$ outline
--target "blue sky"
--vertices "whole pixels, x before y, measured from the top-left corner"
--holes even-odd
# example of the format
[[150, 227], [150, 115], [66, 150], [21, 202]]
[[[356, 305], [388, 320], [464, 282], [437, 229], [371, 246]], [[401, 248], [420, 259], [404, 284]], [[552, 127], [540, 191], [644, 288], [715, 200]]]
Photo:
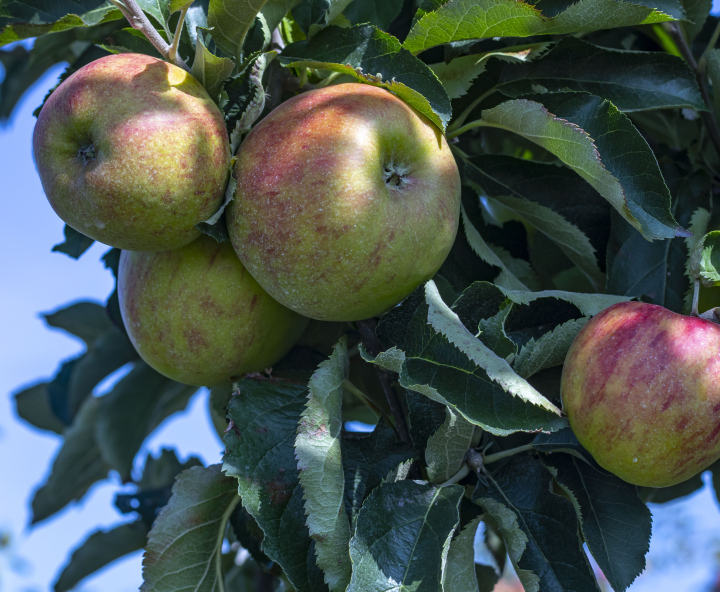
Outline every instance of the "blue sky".
[[[0, 129], [0, 177], [3, 181], [0, 218], [4, 223], [0, 238], [0, 326], [3, 338], [0, 342], [0, 531], [10, 531], [14, 537], [10, 554], [0, 554], [0, 591], [47, 592], [69, 553], [92, 529], [110, 526], [127, 519], [113, 509], [112, 500], [118, 489], [118, 479], [93, 487], [83, 501], [33, 529], [29, 529], [29, 494], [42, 480], [58, 448], [59, 438], [32, 429], [15, 418], [10, 393], [25, 385], [53, 376], [61, 361], [82, 351], [80, 343], [67, 335], [46, 328], [39, 315], [79, 299], [104, 301], [113, 288], [112, 277], [99, 260], [106, 248], [97, 244], [77, 262], [50, 249], [63, 238], [63, 226], [45, 200], [31, 157], [32, 113], [49, 87], [53, 85], [61, 69], [50, 71], [24, 98], [11, 124]], [[699, 493], [678, 503], [654, 507], [654, 535], [646, 573], [631, 587], [630, 592], [705, 591], [717, 572], [720, 549], [720, 514], [711, 488], [706, 485]], [[213, 432], [206, 411], [206, 392], [202, 391], [193, 400], [188, 411], [170, 418], [145, 446], [146, 451], [157, 451], [164, 445], [177, 447], [180, 457], [197, 454], [207, 463], [219, 462], [221, 445]], [[141, 581], [141, 555], [135, 554], [86, 581], [78, 590], [105, 592], [136, 591]], [[9, 569], [10, 562], [20, 570]]]

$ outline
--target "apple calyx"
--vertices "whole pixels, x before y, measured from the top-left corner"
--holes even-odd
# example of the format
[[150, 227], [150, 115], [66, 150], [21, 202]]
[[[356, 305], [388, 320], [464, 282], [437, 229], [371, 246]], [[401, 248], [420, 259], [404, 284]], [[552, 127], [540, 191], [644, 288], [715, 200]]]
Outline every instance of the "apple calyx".
[[391, 189], [401, 189], [408, 183], [405, 179], [409, 172], [407, 168], [401, 165], [397, 165], [392, 162], [384, 167], [385, 184]]
[[85, 165], [92, 161], [96, 159], [96, 154], [94, 145], [92, 143], [81, 147], [78, 151], [78, 157], [83, 163]]

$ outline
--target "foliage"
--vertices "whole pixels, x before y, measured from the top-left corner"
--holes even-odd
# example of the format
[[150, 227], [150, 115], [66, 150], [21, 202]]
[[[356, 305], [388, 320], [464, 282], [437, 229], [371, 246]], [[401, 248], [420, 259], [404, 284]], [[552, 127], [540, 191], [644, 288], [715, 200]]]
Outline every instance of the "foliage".
[[[698, 479], [661, 491], [641, 491], [601, 469], [578, 444], [563, 417], [559, 395], [561, 364], [574, 337], [591, 316], [615, 302], [637, 297], [688, 314], [694, 284], [708, 303], [719, 280], [714, 234], [698, 239], [718, 225], [713, 200], [720, 183], [720, 49], [715, 49], [720, 23], [706, 2], [603, 0], [536, 2], [513, 0], [158, 0], [137, 2], [163, 39], [176, 39], [179, 55], [223, 110], [234, 152], [250, 129], [282, 101], [309, 89], [351, 81], [383, 87], [411, 105], [449, 139], [463, 178], [461, 231], [440, 273], [380, 318], [346, 324], [313, 322], [295, 348], [271, 370], [213, 390], [210, 409], [226, 448], [223, 463], [202, 468], [194, 458], [182, 465], [171, 450], [139, 462], [140, 445], [165, 417], [185, 407], [197, 389], [165, 379], [140, 360], [129, 342], [113, 295], [105, 305], [80, 301], [45, 316], [46, 323], [84, 340], [86, 352], [62, 364], [54, 378], [15, 393], [17, 413], [25, 422], [64, 438], [48, 477], [32, 496], [33, 524], [50, 517], [115, 470], [136, 492], [117, 496], [116, 506], [134, 519], [94, 533], [72, 553], [54, 588], [62, 592], [118, 557], [144, 547], [143, 590], [411, 590], [437, 592], [490, 590], [496, 577], [475, 567], [471, 545], [479, 525], [500, 539], [526, 590], [590, 591], [599, 588], [583, 547], [585, 543], [615, 591], [626, 590], [644, 568], [652, 524], [645, 500], [665, 501], [695, 490]], [[6, 75], [0, 86], [0, 118], [8, 118], [21, 94], [53, 64], [68, 62], [67, 75], [107, 52], [163, 53], [123, 16], [133, 3], [116, 0], [0, 0], [0, 56]], [[67, 227], [65, 242], [52, 249], [78, 259], [93, 241]], [[228, 240], [222, 207], [201, 229], [220, 241]], [[347, 432], [351, 419], [376, 424], [370, 434]], [[124, 376], [102, 393], [97, 387], [122, 367]], [[105, 263], [117, 276], [117, 250], [110, 250]], [[34, 45], [8, 44], [35, 36]]]

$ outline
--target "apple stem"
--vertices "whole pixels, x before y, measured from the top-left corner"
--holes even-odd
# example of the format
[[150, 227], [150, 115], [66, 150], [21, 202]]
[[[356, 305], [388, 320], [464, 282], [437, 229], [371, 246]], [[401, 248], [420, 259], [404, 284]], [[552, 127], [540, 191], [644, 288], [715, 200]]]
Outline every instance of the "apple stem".
[[693, 298], [692, 303], [691, 316], [699, 316], [699, 312], [698, 308], [699, 304], [699, 297], [700, 283], [699, 279], [695, 279], [693, 289]]
[[163, 57], [169, 61], [189, 72], [190, 70], [188, 66], [177, 53], [171, 61], [169, 57], [170, 46], [150, 22], [145, 14], [135, 0], [110, 0], [124, 15], [132, 27], [142, 32]]
[[505, 450], [494, 454], [488, 455], [483, 455], [483, 461], [486, 465], [503, 459], [525, 451], [533, 450], [534, 446], [532, 444], [528, 444], [514, 448]]
[[172, 42], [168, 50], [168, 60], [174, 63], [177, 57], [177, 52], [183, 28], [185, 18], [190, 6], [185, 6], [181, 11], [179, 19], [177, 24], [175, 33], [173, 37]]

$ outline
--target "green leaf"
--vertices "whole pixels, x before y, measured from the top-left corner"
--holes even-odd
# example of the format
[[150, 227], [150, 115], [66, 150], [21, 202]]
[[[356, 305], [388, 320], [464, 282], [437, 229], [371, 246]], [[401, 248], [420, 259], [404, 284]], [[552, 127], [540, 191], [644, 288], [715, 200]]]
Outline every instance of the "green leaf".
[[335, 347], [329, 359], [321, 363], [309, 382], [309, 393], [306, 407], [302, 414], [295, 443], [295, 455], [298, 462], [299, 478], [304, 492], [305, 510], [310, 536], [316, 541], [315, 550], [318, 565], [325, 573], [325, 581], [331, 591], [345, 590], [350, 580], [351, 570], [348, 556], [346, 552], [350, 537], [350, 525], [344, 509], [344, 479], [340, 437], [342, 426], [342, 409], [343, 383], [348, 376], [349, 368], [346, 342], [344, 337]]
[[441, 588], [443, 559], [447, 554], [452, 534], [459, 521], [459, 504], [463, 494], [463, 488], [457, 485], [441, 487], [415, 481], [402, 481], [383, 485], [373, 491], [363, 505], [358, 516], [354, 535], [350, 543], [350, 553], [353, 565], [352, 580], [346, 592], [367, 592], [371, 590], [391, 590], [421, 592], [436, 592]]
[[539, 87], [545, 92], [583, 91], [608, 99], [621, 111], [628, 112], [652, 109], [685, 107], [701, 111], [707, 110], [699, 89], [694, 73], [682, 58], [658, 51], [646, 52], [603, 48], [573, 37], [563, 39], [541, 58], [526, 64], [503, 67], [497, 87], [504, 94], [513, 98], [536, 92]]
[[584, 538], [593, 556], [613, 589], [619, 592], [626, 590], [640, 573], [645, 569], [645, 556], [649, 549], [651, 530], [651, 514], [648, 508], [638, 497], [637, 488], [606, 472], [598, 469], [569, 455], [554, 454], [543, 457], [543, 463], [549, 467], [559, 485], [566, 491], [576, 510]]
[[134, 460], [144, 441], [160, 423], [173, 413], [184, 409], [197, 388], [176, 382], [158, 373], [145, 363], [141, 361], [105, 395], [100, 398], [100, 407], [96, 421], [96, 438], [102, 454], [108, 465], [119, 473], [124, 482], [130, 479]]
[[75, 259], [77, 259], [88, 250], [95, 241], [65, 224], [64, 230], [65, 242], [59, 243], [52, 247], [52, 252], [62, 252]]
[[475, 571], [474, 544], [475, 535], [482, 517], [478, 516], [467, 524], [462, 530], [451, 542], [443, 573], [442, 592], [480, 592]]
[[482, 124], [515, 132], [550, 151], [587, 181], [636, 228], [649, 240], [687, 235], [670, 213], [671, 197], [652, 151], [632, 123], [609, 102], [585, 93], [558, 93], [535, 96], [536, 100], [524, 99], [511, 100], [482, 112]]
[[[638, 232], [618, 216], [613, 215], [610, 238], [607, 249], [607, 291], [634, 297], [644, 295], [649, 301], [679, 313], [686, 312], [685, 296], [691, 286], [686, 271], [691, 243], [698, 238], [681, 239], [652, 243], [645, 241]], [[680, 224], [696, 232], [697, 228], [691, 228], [694, 213], [701, 209], [710, 210], [710, 178], [704, 171], [697, 171], [681, 180], [674, 196], [672, 211]]]
[[[404, 43], [405, 48], [414, 53], [439, 45], [457, 41], [499, 37], [521, 37], [582, 32], [674, 20], [673, 16], [639, 3], [609, 0], [580, 0], [551, 17], [545, 16], [534, 6], [513, 0], [455, 0], [421, 17], [414, 25]], [[679, 18], [683, 9], [675, 5]]]
[[565, 167], [501, 155], [482, 155], [466, 160], [465, 174], [470, 183], [484, 195], [491, 198], [512, 216], [541, 233], [556, 244], [565, 254], [586, 276], [599, 291], [604, 284], [604, 276], [599, 268], [595, 252], [599, 249], [604, 250], [607, 239], [606, 231], [609, 220], [609, 204], [588, 184], [572, 171]]
[[720, 231], [711, 231], [704, 236], [696, 245], [691, 255], [690, 270], [691, 274], [694, 279], [699, 279], [704, 287], [720, 286]]
[[211, 29], [213, 38], [219, 48], [229, 56], [240, 61], [242, 47], [246, 36], [253, 24], [258, 13], [263, 7], [267, 0], [210, 0], [208, 11], [208, 25]]
[[86, 399], [72, 425], [66, 430], [63, 444], [56, 456], [45, 482], [35, 491], [32, 501], [32, 524], [36, 524], [56, 513], [71, 502], [81, 499], [94, 483], [106, 478], [109, 468], [103, 458], [95, 438], [95, 428], [99, 406], [99, 399], [90, 397]]
[[682, 4], [685, 11], [687, 20], [684, 24], [684, 28], [687, 35], [688, 41], [692, 42], [702, 29], [709, 15], [712, 5], [712, 0], [682, 0]]
[[401, 12], [403, 5], [403, 0], [355, 0], [348, 5], [343, 14], [346, 16], [352, 25], [368, 23], [377, 27], [383, 30], [387, 30], [390, 25]]
[[261, 12], [267, 23], [268, 27], [272, 32], [277, 26], [278, 27], [283, 19], [293, 8], [299, 4], [303, 0], [268, 0], [264, 5]]
[[475, 431], [475, 426], [454, 412], [450, 408], [446, 408], [446, 418], [443, 424], [428, 440], [425, 455], [427, 466], [428, 480], [433, 483], [444, 483], [459, 471], [472, 444]]
[[92, 347], [94, 343], [108, 333], [115, 331], [114, 327], [105, 307], [97, 303], [88, 301], [80, 301], [51, 313], [43, 313], [44, 322], [51, 327], [61, 329], [83, 340], [88, 347]]
[[128, 554], [142, 549], [146, 544], [148, 531], [147, 526], [139, 520], [134, 522], [122, 524], [108, 530], [96, 530], [77, 548], [72, 552], [72, 556], [53, 586], [54, 592], [65, 592], [73, 589], [81, 580], [116, 560]]
[[232, 422], [225, 437], [224, 471], [238, 479], [238, 490], [242, 498], [243, 506], [256, 521], [264, 533], [262, 549], [270, 559], [277, 562], [297, 592], [320, 592], [327, 589], [321, 571], [315, 563], [314, 546], [307, 527], [294, 447], [297, 428], [307, 399], [307, 386], [289, 381], [257, 378], [245, 378], [238, 383], [238, 390], [228, 405], [228, 416]]
[[344, 496], [346, 513], [353, 524], [362, 504], [371, 491], [380, 484], [390, 471], [413, 457], [413, 453], [406, 444], [398, 441], [393, 431], [381, 420], [376, 426], [372, 433], [360, 436], [348, 434], [341, 440], [343, 465], [345, 476]]
[[538, 339], [531, 338], [529, 342], [522, 347], [514, 361], [514, 368], [517, 373], [524, 378], [528, 378], [534, 374], [544, 369], [563, 364], [568, 350], [580, 329], [586, 324], [588, 319], [584, 318], [572, 320], [558, 326]]
[[0, 5], [0, 46], [22, 39], [44, 35], [48, 33], [62, 31], [76, 27], [85, 27], [123, 18], [122, 13], [118, 10], [107, 0], [1, 0]]
[[[704, 53], [704, 57], [706, 62], [707, 73], [714, 89], [720, 88], [720, 49], [712, 48]], [[713, 108], [716, 120], [720, 115], [720, 92], [715, 91], [713, 94]]]
[[512, 309], [512, 305], [507, 305], [495, 315], [487, 319], [481, 319], [478, 324], [479, 332], [478, 338], [495, 353], [500, 357], [509, 360], [517, 354], [517, 344], [510, 339], [506, 334], [504, 325], [508, 315]]
[[18, 416], [33, 426], [39, 429], [61, 434], [66, 426], [54, 413], [50, 404], [50, 399], [47, 387], [48, 383], [44, 382], [24, 389], [18, 392], [13, 395], [15, 406], [15, 410]]
[[463, 205], [461, 205], [461, 218], [467, 241], [475, 254], [481, 259], [487, 263], [501, 270], [501, 274], [496, 278], [495, 283], [499, 286], [505, 287], [512, 290], [528, 290], [528, 288], [508, 267], [506, 263], [485, 241], [470, 220]]
[[237, 494], [235, 479], [222, 474], [220, 463], [206, 467], [192, 467], [180, 474], [173, 488], [173, 496], [160, 513], [150, 532], [143, 560], [143, 583], [140, 590], [144, 592], [175, 592], [186, 589], [198, 592], [213, 592], [223, 589], [223, 571], [221, 563], [221, 549], [229, 517], [240, 500]]
[[471, 360], [485, 371], [490, 379], [500, 386], [505, 392], [526, 402], [530, 403], [559, 416], [561, 412], [551, 403], [522, 378], [513, 371], [504, 359], [499, 357], [468, 331], [459, 318], [441, 299], [434, 283], [431, 279], [425, 286], [426, 298], [428, 306], [428, 324], [445, 337]]
[[296, 23], [304, 33], [311, 37], [330, 24], [338, 17], [352, 0], [303, 0], [293, 9], [292, 13]]
[[[377, 332], [381, 342], [389, 348], [376, 357], [374, 363], [399, 373], [399, 384], [405, 388], [422, 394], [458, 412], [467, 420], [497, 435], [506, 435], [516, 431], [557, 430], [566, 425], [550, 402], [541, 407], [507, 392], [489, 377], [488, 373], [445, 336], [437, 332], [428, 324], [430, 306], [425, 302], [424, 291], [418, 290], [399, 306], [386, 313], [378, 326]], [[514, 374], [505, 361], [497, 357], [469, 333], [458, 341], [468, 341], [477, 351], [470, 354], [487, 360], [497, 369], [507, 367], [508, 373], [500, 380], [518, 383], [525, 392], [532, 388]], [[451, 321], [451, 335], [462, 334], [460, 319]], [[541, 402], [545, 398], [535, 394], [536, 399]]]
[[518, 304], [529, 304], [539, 299], [548, 298], [553, 298], [570, 303], [577, 307], [580, 312], [583, 316], [593, 316], [605, 308], [617, 303], [630, 300], [631, 298], [623, 296], [618, 296], [607, 294], [590, 294], [571, 292], [556, 290], [547, 290], [536, 292], [527, 292], [512, 290], [501, 288], [504, 294], [514, 302]]
[[534, 449], [544, 453], [565, 452], [589, 463], [594, 462], [590, 454], [583, 448], [570, 428], [569, 427], [550, 434], [538, 434], [531, 443]]
[[308, 41], [301, 41], [288, 45], [279, 57], [280, 63], [288, 67], [305, 67], [329, 70], [349, 75], [363, 82], [386, 88], [402, 99], [443, 130], [451, 117], [451, 106], [450, 101], [442, 85], [430, 68], [402, 47], [396, 38], [370, 25], [359, 25], [349, 28], [330, 26]]
[[192, 5], [195, 0], [169, 0], [167, 7], [170, 14], [180, 11], [186, 8], [188, 8]]
[[138, 4], [147, 15], [152, 16], [155, 20], [162, 28], [168, 37], [172, 36], [172, 32], [168, 25], [169, 15], [170, 17], [169, 4], [169, 0], [137, 0]]
[[231, 74], [235, 67], [235, 62], [229, 58], [216, 56], [208, 50], [203, 39], [203, 35], [198, 33], [196, 43], [196, 52], [192, 67], [192, 74], [203, 86], [211, 97], [215, 97], [219, 94], [222, 84]]
[[[529, 456], [515, 456], [499, 469], [487, 475], [488, 486], [479, 482], [472, 496], [474, 501], [493, 517], [502, 521], [501, 531], [504, 535], [510, 556], [526, 592], [538, 592], [548, 590], [560, 590], [570, 592], [587, 592], [599, 590], [578, 535], [578, 523], [573, 506], [567, 499], [552, 492], [551, 483], [552, 477], [540, 462]], [[514, 521], [508, 511], [515, 515]]]

